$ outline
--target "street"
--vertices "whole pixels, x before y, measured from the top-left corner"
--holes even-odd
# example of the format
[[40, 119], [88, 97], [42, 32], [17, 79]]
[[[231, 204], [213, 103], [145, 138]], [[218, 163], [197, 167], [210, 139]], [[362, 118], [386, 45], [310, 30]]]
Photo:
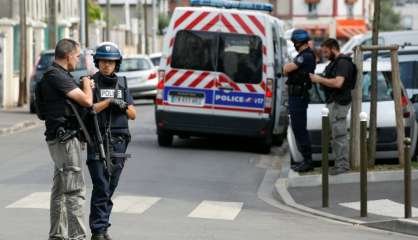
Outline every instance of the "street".
[[[110, 231], [115, 239], [188, 239], [192, 240], [203, 239], [212, 240], [229, 239], [266, 239], [340, 239], [412, 239], [412, 237], [354, 226], [290, 212], [274, 207], [259, 199], [257, 193], [263, 181], [267, 169], [257, 164], [261, 158], [267, 157], [246, 150], [245, 142], [227, 139], [207, 140], [202, 139], [180, 140], [176, 138], [172, 148], [160, 148], [157, 144], [154, 121], [154, 106], [146, 104], [137, 105], [138, 117], [132, 129], [132, 141], [127, 151], [134, 155], [126, 164], [114, 199], [115, 205]], [[0, 240], [47, 239], [49, 227], [49, 192], [51, 185], [52, 165], [43, 136], [43, 126], [28, 131], [0, 137], [1, 168], [0, 181], [1, 194], [0, 203]], [[91, 190], [91, 183], [86, 170], [87, 188], [86, 214], [89, 212], [89, 198]]]

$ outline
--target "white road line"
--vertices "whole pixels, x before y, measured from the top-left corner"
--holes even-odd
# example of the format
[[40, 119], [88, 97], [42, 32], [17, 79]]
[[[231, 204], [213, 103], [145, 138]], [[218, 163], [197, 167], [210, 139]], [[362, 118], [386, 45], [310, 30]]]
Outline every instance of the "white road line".
[[234, 220], [240, 212], [242, 208], [243, 204], [242, 202], [227, 202], [207, 201], [202, 201], [187, 217], [196, 218], [214, 219], [227, 220]]
[[135, 214], [141, 214], [143, 213], [159, 201], [161, 198], [156, 197], [138, 196], [118, 196], [113, 200], [114, 206], [112, 212], [122, 213]]
[[50, 205], [50, 192], [35, 192], [7, 206], [6, 208], [25, 208], [44, 209], [49, 209]]
[[[400, 218], [404, 217], [404, 205], [393, 201], [388, 199], [382, 199], [378, 200], [368, 201], [367, 206], [368, 213], [374, 214], [377, 215], [387, 216], [396, 218]], [[349, 208], [357, 210], [360, 210], [360, 202], [349, 202], [347, 203], [340, 203], [339, 205]], [[418, 208], [413, 207], [412, 210], [412, 215], [414, 216], [418, 216]]]

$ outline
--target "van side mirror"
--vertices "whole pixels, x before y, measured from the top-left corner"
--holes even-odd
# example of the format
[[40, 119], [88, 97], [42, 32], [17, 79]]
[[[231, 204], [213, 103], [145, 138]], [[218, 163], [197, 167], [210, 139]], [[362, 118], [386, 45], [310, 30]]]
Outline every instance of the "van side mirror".
[[411, 98], [410, 101], [413, 103], [418, 103], [418, 94], [414, 94]]

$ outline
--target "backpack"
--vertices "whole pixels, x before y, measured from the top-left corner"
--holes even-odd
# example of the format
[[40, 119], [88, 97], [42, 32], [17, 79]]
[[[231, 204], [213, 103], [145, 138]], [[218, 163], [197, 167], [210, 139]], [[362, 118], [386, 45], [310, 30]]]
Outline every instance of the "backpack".
[[353, 75], [352, 79], [349, 80], [348, 83], [347, 87], [351, 90], [353, 90], [355, 88], [357, 80], [357, 74], [358, 70], [356, 65], [353, 63], [352, 58], [344, 55], [339, 55], [341, 56], [337, 57], [334, 63], [334, 66], [332, 67], [336, 67], [338, 62], [341, 60], [345, 60], [350, 63], [353, 67]]

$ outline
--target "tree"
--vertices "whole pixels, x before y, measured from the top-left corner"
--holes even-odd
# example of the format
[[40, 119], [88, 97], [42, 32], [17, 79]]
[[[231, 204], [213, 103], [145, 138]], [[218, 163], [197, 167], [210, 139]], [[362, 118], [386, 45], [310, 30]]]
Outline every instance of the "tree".
[[97, 20], [102, 20], [103, 18], [103, 14], [102, 10], [99, 5], [92, 0], [88, 0], [88, 8], [89, 22], [92, 23], [96, 21]]
[[159, 31], [157, 32], [161, 35], [165, 34], [164, 33], [164, 30], [168, 27], [170, 19], [166, 14], [161, 14], [160, 12], [159, 16], [158, 27]]
[[393, 8], [394, 6], [394, 0], [381, 0], [381, 9], [379, 26], [379, 30], [384, 31], [391, 31], [398, 30], [402, 29], [400, 21], [401, 21], [401, 19], [400, 14], [395, 12]]

